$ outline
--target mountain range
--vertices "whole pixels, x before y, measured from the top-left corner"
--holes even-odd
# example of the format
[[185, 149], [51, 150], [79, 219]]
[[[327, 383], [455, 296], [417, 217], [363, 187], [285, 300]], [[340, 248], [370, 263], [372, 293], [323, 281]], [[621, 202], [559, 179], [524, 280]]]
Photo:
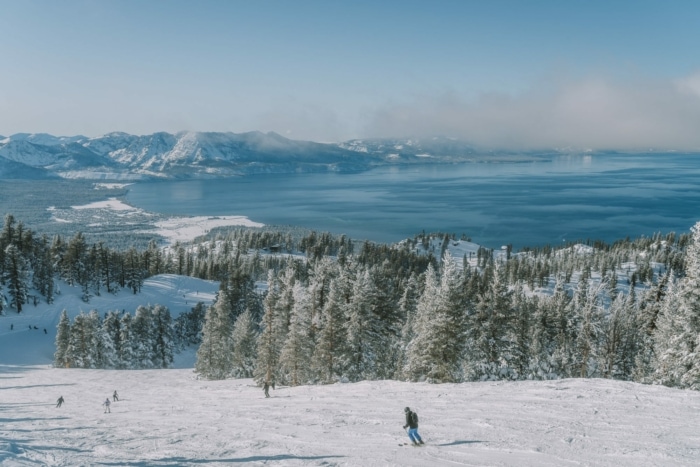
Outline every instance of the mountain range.
[[357, 172], [380, 166], [408, 164], [449, 163], [514, 157], [480, 152], [466, 142], [450, 138], [353, 140], [340, 143], [322, 143], [289, 139], [273, 132], [265, 133], [255, 131], [243, 133], [202, 132], [156, 133], [145, 136], [116, 132], [97, 137], [18, 133], [8, 137], [0, 137], [0, 179], [31, 179], [66, 178], [126, 180], [158, 178], [164, 179], [217, 178], [262, 173]]

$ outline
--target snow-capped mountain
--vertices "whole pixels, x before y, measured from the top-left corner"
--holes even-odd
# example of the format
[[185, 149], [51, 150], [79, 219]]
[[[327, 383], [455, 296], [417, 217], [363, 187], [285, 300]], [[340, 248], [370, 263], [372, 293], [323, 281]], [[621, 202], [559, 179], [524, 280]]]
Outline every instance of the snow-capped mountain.
[[49, 174], [70, 178], [175, 178], [220, 177], [259, 173], [338, 172], [361, 171], [381, 165], [396, 164], [453, 162], [473, 159], [476, 153], [474, 149], [463, 142], [447, 138], [437, 138], [421, 140], [354, 140], [337, 144], [328, 144], [287, 139], [276, 133], [249, 132], [245, 133], [183, 132], [172, 134], [162, 132], [141, 136], [116, 132], [93, 138], [75, 135], [71, 137], [21, 133], [0, 139], [0, 175], [4, 178], [32, 178]]

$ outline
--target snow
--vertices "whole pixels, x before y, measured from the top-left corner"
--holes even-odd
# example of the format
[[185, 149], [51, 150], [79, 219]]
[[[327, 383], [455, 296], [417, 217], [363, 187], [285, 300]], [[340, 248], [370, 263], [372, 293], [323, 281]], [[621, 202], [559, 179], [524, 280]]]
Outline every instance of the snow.
[[197, 237], [208, 233], [212, 228], [226, 226], [262, 227], [264, 224], [259, 223], [252, 221], [244, 216], [218, 216], [214, 217], [200, 216], [195, 216], [191, 217], [174, 217], [154, 223], [157, 228], [156, 233], [163, 237], [171, 244], [177, 241], [184, 242], [193, 240]]
[[115, 198], [109, 198], [109, 199], [102, 201], [95, 202], [84, 205], [76, 206], [71, 206], [74, 210], [97, 209], [109, 209], [117, 211], [132, 211], [130, 210], [140, 211], [140, 210], [120, 201]]
[[[244, 216], [197, 216], [183, 217], [175, 216], [163, 218], [163, 216], [154, 214], [132, 206], [116, 198], [108, 198], [107, 200], [99, 201], [83, 205], [71, 206], [72, 211], [87, 211], [90, 218], [94, 219], [94, 223], [84, 218], [84, 222], [92, 226], [102, 225], [105, 221], [105, 211], [107, 211], [107, 218], [109, 218], [109, 212], [121, 213], [130, 216], [140, 215], [143, 221], [152, 223], [153, 227], [142, 232], [158, 235], [164, 238], [166, 243], [171, 244], [177, 242], [189, 242], [217, 227], [233, 226], [254, 227], [261, 227], [265, 225], [255, 222]], [[70, 215], [64, 211], [59, 212], [54, 206], [47, 209], [52, 213], [52, 221], [68, 223], [72, 222], [61, 215]]]
[[[440, 384], [376, 381], [315, 386], [277, 387], [268, 400], [252, 380], [205, 381], [193, 374], [194, 350], [176, 355], [175, 370], [103, 370], [57, 369], [51, 367], [56, 327], [61, 310], [67, 309], [70, 316], [89, 310], [135, 309], [140, 304], [163, 304], [176, 316], [200, 301], [212, 303], [219, 284], [176, 275], [160, 275], [148, 279], [137, 296], [126, 290], [93, 298], [89, 304], [80, 301], [80, 288], [62, 286], [54, 304], [28, 305], [21, 315], [10, 311], [0, 318], [0, 464], [4, 466], [84, 466], [91, 465], [178, 466], [241, 464], [253, 465], [424, 466], [472, 465], [527, 466], [617, 466], [699, 465], [700, 443], [696, 422], [700, 417], [700, 392], [600, 379]], [[398, 446], [408, 440], [403, 428], [403, 407], [408, 405], [420, 415], [420, 433], [427, 443], [424, 447]], [[120, 398], [105, 415], [100, 404], [117, 389]], [[61, 408], [54, 407], [59, 395], [66, 400]]]

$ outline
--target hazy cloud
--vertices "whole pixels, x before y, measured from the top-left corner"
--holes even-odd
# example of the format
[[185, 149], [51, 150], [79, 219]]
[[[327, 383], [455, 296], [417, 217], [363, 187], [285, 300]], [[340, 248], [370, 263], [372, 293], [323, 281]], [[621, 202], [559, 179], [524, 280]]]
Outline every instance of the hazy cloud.
[[414, 136], [443, 135], [463, 138], [479, 145], [506, 148], [540, 148], [563, 147], [605, 149], [663, 149], [700, 150], [700, 72], [674, 81], [660, 81], [640, 80], [629, 82], [603, 77], [594, 77], [578, 80], [560, 80], [543, 83], [520, 95], [484, 94], [469, 101], [454, 93], [446, 93], [438, 97], [426, 96], [400, 103], [390, 103], [375, 111], [368, 122], [367, 131], [371, 136]]

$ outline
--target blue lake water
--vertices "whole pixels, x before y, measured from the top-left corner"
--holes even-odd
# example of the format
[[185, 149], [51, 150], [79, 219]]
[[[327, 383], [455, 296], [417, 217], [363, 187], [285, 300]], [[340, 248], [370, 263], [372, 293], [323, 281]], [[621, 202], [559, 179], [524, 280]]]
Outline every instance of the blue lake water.
[[545, 162], [446, 165], [381, 168], [362, 173], [344, 174], [257, 175], [229, 179], [145, 182], [132, 185], [126, 199], [130, 204], [154, 212], [182, 215], [244, 215], [255, 221], [275, 225], [295, 225], [380, 242], [395, 242], [425, 231], [464, 234], [483, 245], [495, 248], [510, 242], [516, 249], [583, 239], [611, 241], [626, 237], [650, 236], [656, 232], [687, 232], [700, 218], [700, 155], [606, 155], [560, 156]]

